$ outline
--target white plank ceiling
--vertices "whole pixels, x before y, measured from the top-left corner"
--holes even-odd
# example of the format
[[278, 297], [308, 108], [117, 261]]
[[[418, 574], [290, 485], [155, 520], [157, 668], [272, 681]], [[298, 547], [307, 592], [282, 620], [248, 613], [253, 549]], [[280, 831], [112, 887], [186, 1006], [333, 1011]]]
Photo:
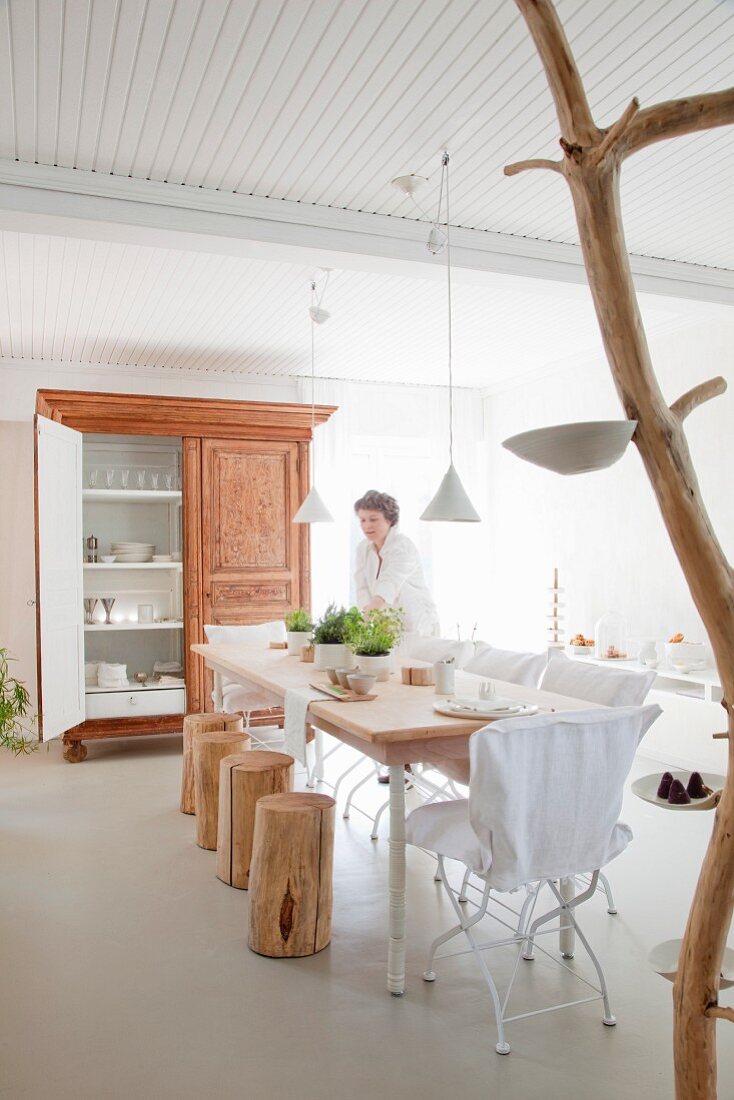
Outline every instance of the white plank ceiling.
[[[210, 372], [221, 375], [300, 376], [310, 373], [310, 279], [315, 272], [306, 266], [122, 244], [2, 232], [0, 273], [6, 292], [0, 295], [0, 357]], [[603, 354], [587, 288], [512, 277], [462, 275], [454, 283], [454, 363], [456, 384], [480, 388], [504, 384], [520, 377]], [[323, 301], [332, 318], [316, 330], [316, 374], [323, 377], [440, 385], [447, 383], [446, 289], [442, 281], [351, 271], [332, 272]], [[726, 307], [640, 295], [647, 329], [651, 335], [679, 330], [720, 315]]]
[[[465, 228], [562, 243], [578, 242], [570, 199], [560, 178], [539, 172], [506, 179], [501, 167], [516, 158], [556, 155], [558, 128], [541, 66], [513, 0], [0, 0], [0, 159], [35, 164], [166, 183], [172, 188], [250, 195], [404, 218], [419, 215], [388, 183], [393, 176], [410, 170], [432, 177], [420, 203], [434, 207], [439, 153], [447, 146], [452, 154], [452, 222]], [[9, 232], [2, 239], [7, 289], [0, 297], [0, 355], [275, 374], [303, 373], [306, 335], [302, 321], [308, 271], [303, 266]], [[643, 104], [734, 84], [734, 1], [717, 0], [558, 0], [558, 9], [583, 74], [597, 123], [607, 126], [637, 94]], [[734, 270], [734, 127], [651, 147], [626, 165], [623, 183], [624, 226], [631, 254]], [[432, 381], [443, 321], [440, 285], [404, 278], [342, 272], [330, 290], [335, 317], [324, 337], [319, 374]], [[565, 295], [548, 285], [507, 280], [491, 286], [459, 283], [457, 290], [457, 356], [464, 385], [495, 380], [497, 361], [511, 373], [555, 360], [556, 338], [573, 325], [577, 348], [599, 351], [598, 336], [584, 295]], [[657, 300], [646, 303], [648, 323], [664, 328], [698, 317], [697, 307]]]

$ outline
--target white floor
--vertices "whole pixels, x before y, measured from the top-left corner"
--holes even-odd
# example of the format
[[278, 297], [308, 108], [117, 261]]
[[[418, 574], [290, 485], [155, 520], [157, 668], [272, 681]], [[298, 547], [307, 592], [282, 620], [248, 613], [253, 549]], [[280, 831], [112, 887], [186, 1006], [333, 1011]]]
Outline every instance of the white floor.
[[[519, 1100], [667, 1098], [672, 1095], [670, 985], [650, 971], [645, 959], [652, 944], [681, 934], [712, 816], [667, 813], [628, 797], [624, 812], [637, 837], [632, 846], [610, 869], [620, 914], [610, 918], [600, 898], [586, 907], [585, 927], [605, 964], [618, 1027], [603, 1028], [597, 1003], [509, 1025], [513, 1053], [505, 1059], [495, 1053], [490, 1004], [478, 973], [466, 958], [445, 963], [432, 986], [420, 980], [427, 943], [452, 922], [448, 904], [432, 879], [432, 864], [422, 852], [409, 852], [409, 986], [405, 998], [391, 998], [385, 989], [387, 843], [371, 843], [366, 820], [358, 814], [337, 824], [333, 942], [321, 955], [301, 960], [268, 960], [246, 948], [247, 893], [228, 888], [214, 877], [215, 855], [195, 847], [193, 819], [179, 814], [180, 739], [166, 738], [91, 745], [87, 762], [72, 766], [63, 762], [58, 744], [29, 758], [0, 757], [0, 969], [3, 1007], [0, 1028], [0, 1097], [10, 1100], [199, 1100], [364, 1098], [378, 1096]], [[564, 996], [565, 975], [541, 959], [522, 968], [530, 993]], [[719, 1024], [719, 1065], [724, 1097], [734, 1076], [734, 1045]], [[386, 790], [371, 782], [364, 791], [376, 803]], [[658, 769], [639, 760], [634, 774]], [[499, 974], [508, 973], [510, 959], [499, 963]]]

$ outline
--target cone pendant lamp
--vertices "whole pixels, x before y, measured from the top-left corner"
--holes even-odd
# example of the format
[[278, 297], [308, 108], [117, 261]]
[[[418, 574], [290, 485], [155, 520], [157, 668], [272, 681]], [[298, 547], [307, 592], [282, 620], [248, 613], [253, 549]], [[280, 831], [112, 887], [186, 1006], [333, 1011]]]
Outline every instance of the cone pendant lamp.
[[442, 158], [442, 170], [437, 219], [431, 232], [433, 236], [440, 219], [442, 194], [445, 186], [446, 202], [446, 241], [448, 308], [449, 437], [449, 467], [441, 482], [435, 495], [420, 517], [423, 521], [466, 522], [481, 522], [480, 517], [473, 506], [464, 488], [453, 462], [453, 387], [452, 364], [452, 313], [449, 184], [448, 172], [449, 156], [446, 151]]
[[[294, 516], [292, 522], [302, 524], [322, 522], [334, 522], [333, 517], [323, 501], [315, 486], [315, 469], [316, 465], [314, 439], [315, 421], [315, 337], [314, 332], [316, 324], [323, 324], [330, 316], [327, 311], [321, 309], [321, 302], [326, 287], [325, 283], [320, 298], [316, 301], [316, 282], [312, 279], [311, 286], [312, 301], [309, 310], [311, 321], [311, 479], [309, 492]], [[325, 280], [328, 282], [328, 272]]]

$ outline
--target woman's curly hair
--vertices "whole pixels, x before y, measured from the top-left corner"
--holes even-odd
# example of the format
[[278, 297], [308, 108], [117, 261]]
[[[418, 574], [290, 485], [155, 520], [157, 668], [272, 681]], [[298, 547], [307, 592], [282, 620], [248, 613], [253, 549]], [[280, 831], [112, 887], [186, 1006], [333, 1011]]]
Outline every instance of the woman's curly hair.
[[391, 526], [396, 526], [399, 520], [400, 508], [395, 498], [388, 494], [373, 490], [369, 490], [355, 502], [354, 507], [355, 514], [362, 510], [381, 511]]

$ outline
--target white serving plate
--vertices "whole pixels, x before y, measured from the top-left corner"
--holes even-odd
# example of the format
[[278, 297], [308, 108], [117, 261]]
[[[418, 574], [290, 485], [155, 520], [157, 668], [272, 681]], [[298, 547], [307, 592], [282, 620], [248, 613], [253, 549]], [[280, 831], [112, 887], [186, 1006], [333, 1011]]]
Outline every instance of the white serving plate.
[[657, 792], [663, 772], [668, 770], [674, 779], [679, 779], [685, 788], [691, 775], [690, 771], [663, 769], [662, 771], [638, 778], [631, 785], [631, 789], [634, 794], [642, 799], [667, 810], [684, 811], [696, 811], [714, 809], [718, 803], [718, 798], [726, 780], [724, 776], [717, 774], [704, 772], [700, 773], [705, 784], [713, 789], [714, 794], [703, 799], [692, 799], [690, 803], [679, 805], [669, 803], [667, 799], [657, 798]]
[[[674, 981], [677, 971], [682, 939], [664, 941], [650, 950], [648, 960], [653, 970], [670, 981]], [[720, 974], [719, 989], [727, 989], [734, 985], [734, 950], [727, 947], [724, 952]]]
[[432, 708], [438, 713], [449, 716], [466, 718], [471, 720], [484, 719], [496, 719], [507, 717], [525, 716], [537, 713], [538, 705], [528, 705], [517, 701], [505, 699], [482, 700], [474, 697], [463, 697], [459, 696], [443, 700], [435, 701]]
[[129, 553], [125, 554], [116, 554], [116, 564], [133, 563], [146, 563], [150, 561], [151, 557], [150, 553]]

